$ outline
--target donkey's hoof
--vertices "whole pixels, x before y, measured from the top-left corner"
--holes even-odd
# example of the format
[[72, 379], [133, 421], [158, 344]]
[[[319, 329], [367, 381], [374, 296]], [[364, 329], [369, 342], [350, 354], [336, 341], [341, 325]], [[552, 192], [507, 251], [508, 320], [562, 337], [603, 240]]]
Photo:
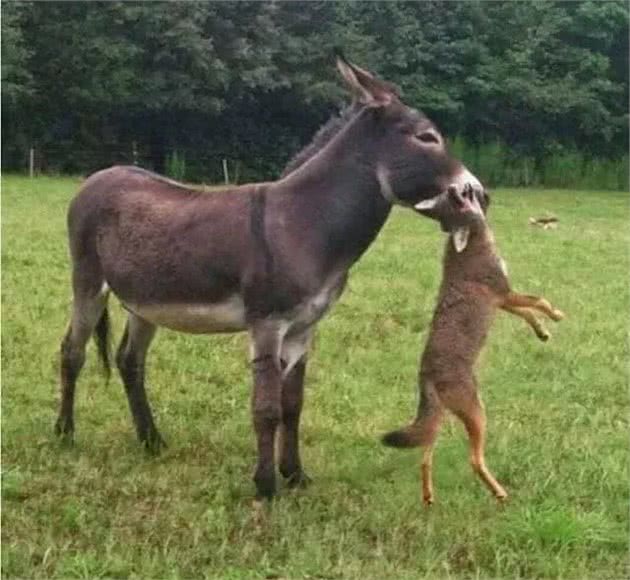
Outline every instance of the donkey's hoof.
[[312, 482], [312, 480], [301, 468], [290, 475], [286, 476], [286, 483], [288, 488], [293, 489], [306, 489]]
[[157, 431], [140, 439], [141, 443], [148, 454], [153, 455], [159, 455], [162, 451], [168, 447], [165, 441]]
[[270, 471], [265, 469], [258, 469], [253, 477], [256, 488], [256, 500], [260, 501], [267, 500], [271, 501], [276, 493], [276, 479], [274, 471]]
[[74, 440], [74, 425], [72, 420], [67, 420], [62, 418], [58, 418], [55, 424], [54, 429], [55, 433], [60, 439], [64, 443], [72, 444]]

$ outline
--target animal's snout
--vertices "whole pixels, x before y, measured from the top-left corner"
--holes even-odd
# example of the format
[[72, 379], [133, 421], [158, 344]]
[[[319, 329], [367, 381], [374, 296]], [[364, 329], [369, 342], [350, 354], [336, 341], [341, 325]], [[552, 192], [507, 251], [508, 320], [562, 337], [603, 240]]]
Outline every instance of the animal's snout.
[[447, 189], [449, 190], [453, 188], [459, 193], [463, 193], [465, 189], [469, 191], [472, 190], [476, 195], [480, 195], [484, 190], [484, 188], [480, 181], [466, 168], [462, 167], [461, 171], [457, 174], [453, 180], [449, 185]]
[[447, 192], [449, 200], [454, 208], [460, 212], [466, 212], [481, 213], [485, 214], [490, 202], [490, 198], [488, 194], [478, 181], [473, 183], [468, 182], [461, 185], [457, 184], [452, 184], [448, 187]]
[[[447, 188], [447, 195], [453, 207], [460, 211], [475, 211], [484, 214], [489, 204], [489, 197], [484, 187], [478, 179], [465, 167], [461, 165], [461, 168]], [[476, 197], [476, 203], [473, 203], [474, 199]]]

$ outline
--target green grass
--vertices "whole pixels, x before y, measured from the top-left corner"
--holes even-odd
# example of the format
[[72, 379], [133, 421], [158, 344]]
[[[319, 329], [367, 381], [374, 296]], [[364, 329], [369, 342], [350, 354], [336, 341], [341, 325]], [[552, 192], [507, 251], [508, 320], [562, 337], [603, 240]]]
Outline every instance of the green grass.
[[[169, 448], [160, 458], [147, 458], [136, 443], [120, 379], [104, 384], [92, 345], [78, 388], [76, 446], [64, 448], [52, 435], [58, 395], [58, 348], [71, 303], [64, 213], [79, 181], [70, 179], [4, 177], [3, 181], [2, 406], [2, 573], [4, 577], [269, 578], [627, 578], [628, 534], [628, 197], [627, 193], [524, 190], [496, 190], [490, 216], [516, 290], [544, 295], [568, 314], [548, 344], [541, 344], [521, 320], [499, 314], [478, 371], [488, 415], [487, 463], [511, 495], [502, 509], [470, 472], [463, 429], [452, 420], [444, 426], [435, 455], [436, 505], [427, 512], [419, 502], [418, 453], [382, 448], [378, 436], [409, 421], [415, 411], [417, 363], [436, 295], [443, 238], [435, 224], [404, 211], [396, 211], [380, 237], [353, 272], [348, 290], [322, 325], [308, 374], [307, 400], [303, 420], [303, 459], [314, 483], [306, 492], [282, 492], [265, 524], [256, 526], [251, 506], [254, 443], [250, 420], [246, 337], [242, 335], [195, 337], [161, 330], [149, 356], [149, 395]], [[559, 229], [546, 231], [527, 225], [528, 217], [549, 211], [560, 217]], [[124, 314], [112, 299], [116, 338], [120, 334]]]

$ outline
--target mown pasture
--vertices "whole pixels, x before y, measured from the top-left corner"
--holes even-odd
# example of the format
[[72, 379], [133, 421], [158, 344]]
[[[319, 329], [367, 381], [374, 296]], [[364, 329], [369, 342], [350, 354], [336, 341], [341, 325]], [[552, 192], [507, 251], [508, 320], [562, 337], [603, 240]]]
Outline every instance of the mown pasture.
[[[503, 189], [494, 191], [490, 217], [516, 289], [546, 296], [567, 314], [566, 320], [550, 327], [554, 338], [541, 344], [521, 320], [499, 314], [478, 369], [488, 416], [487, 463], [511, 495], [506, 506], [498, 506], [469, 470], [464, 429], [452, 420], [443, 427], [435, 455], [436, 504], [428, 511], [420, 504], [418, 454], [381, 447], [379, 435], [408, 421], [415, 411], [417, 365], [438, 285], [443, 237], [434, 223], [397, 209], [382, 234], [355, 269], [345, 295], [321, 325], [309, 372], [303, 427], [303, 459], [314, 484], [308, 490], [282, 493], [264, 523], [257, 523], [251, 507], [254, 446], [250, 415], [246, 335], [196, 337], [165, 331], [159, 333], [149, 356], [148, 391], [168, 448], [159, 458], [146, 457], [136, 442], [122, 386], [117, 376], [105, 384], [92, 346], [78, 388], [76, 444], [69, 449], [56, 441], [52, 431], [58, 395], [58, 349], [71, 302], [64, 213], [79, 179], [5, 176], [2, 182], [2, 577], [271, 578], [620, 578], [628, 575], [628, 241], [628, 193], [593, 191]], [[546, 231], [528, 225], [528, 218], [548, 212], [560, 217], [559, 228]], [[124, 312], [111, 300], [115, 338], [120, 337]]]

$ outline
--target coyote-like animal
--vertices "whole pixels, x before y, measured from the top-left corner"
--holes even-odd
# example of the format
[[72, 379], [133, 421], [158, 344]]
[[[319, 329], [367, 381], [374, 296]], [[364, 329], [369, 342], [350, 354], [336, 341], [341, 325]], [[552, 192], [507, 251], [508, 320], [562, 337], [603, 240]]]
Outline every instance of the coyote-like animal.
[[418, 204], [417, 208], [427, 213], [438, 212], [441, 204], [453, 204], [469, 211], [472, 207], [480, 218], [473, 225], [456, 229], [450, 233], [445, 252], [441, 287], [426, 346], [422, 356], [419, 374], [420, 402], [416, 419], [407, 427], [384, 435], [382, 443], [395, 447], [424, 447], [421, 466], [423, 499], [426, 505], [433, 503], [432, 468], [432, 455], [433, 447], [445, 410], [450, 410], [464, 423], [470, 441], [470, 458], [473, 469], [499, 500], [505, 499], [507, 494], [485, 465], [484, 452], [485, 416], [473, 368], [483, 345], [495, 312], [499, 308], [523, 318], [533, 329], [540, 340], [546, 341], [550, 335], [535, 313], [539, 311], [555, 321], [561, 320], [564, 315], [543, 298], [515, 293], [511, 290], [504, 261], [498, 255], [492, 232], [485, 220], [486, 202], [483, 208], [468, 190], [461, 194], [451, 190], [436, 201]]

